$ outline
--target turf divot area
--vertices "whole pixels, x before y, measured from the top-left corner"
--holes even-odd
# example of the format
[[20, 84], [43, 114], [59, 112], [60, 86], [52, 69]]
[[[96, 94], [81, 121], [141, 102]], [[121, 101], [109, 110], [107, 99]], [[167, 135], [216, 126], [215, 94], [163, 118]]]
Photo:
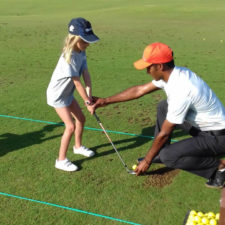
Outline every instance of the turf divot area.
[[163, 166], [156, 169], [153, 171], [148, 172], [148, 177], [144, 183], [144, 186], [147, 188], [153, 187], [158, 188], [162, 188], [171, 184], [175, 178], [179, 173], [179, 170], [177, 170], [165, 167], [166, 166]]

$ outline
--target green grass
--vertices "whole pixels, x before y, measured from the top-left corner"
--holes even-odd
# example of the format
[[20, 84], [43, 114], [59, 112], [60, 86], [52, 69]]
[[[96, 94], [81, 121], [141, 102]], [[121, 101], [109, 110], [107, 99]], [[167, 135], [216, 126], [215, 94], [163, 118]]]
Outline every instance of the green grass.
[[[112, 1], [100, 0], [84, 1], [34, 0], [0, 0], [0, 97], [0, 115], [8, 115], [47, 121], [60, 122], [54, 110], [46, 104], [46, 89], [53, 70], [57, 62], [67, 30], [66, 26], [72, 17], [82, 16], [91, 21], [95, 32], [101, 38], [100, 42], [92, 45], [87, 49], [88, 64], [92, 77], [94, 95], [103, 97], [111, 95], [131, 86], [148, 82], [151, 78], [143, 71], [136, 71], [133, 67], [133, 62], [141, 57], [144, 47], [151, 42], [159, 41], [164, 42], [171, 46], [175, 53], [175, 63], [180, 66], [187, 66], [198, 74], [210, 85], [221, 101], [225, 104], [224, 85], [225, 31], [225, 3], [221, 0], [173, 0], [169, 1], [137, 0]], [[219, 212], [220, 192], [204, 188], [205, 180], [183, 171], [179, 172], [169, 184], [161, 188], [149, 186], [148, 182], [152, 175], [137, 177], [127, 174], [106, 138], [101, 132], [85, 130], [83, 140], [84, 144], [96, 151], [96, 157], [89, 159], [73, 155], [71, 150], [72, 142], [67, 156], [79, 166], [80, 171], [75, 173], [65, 173], [54, 169], [54, 162], [57, 155], [63, 127], [0, 117], [0, 169], [1, 173], [0, 192], [7, 193], [82, 210], [147, 225], [181, 225], [188, 209]], [[123, 224], [115, 221], [5, 196], [0, 196], [0, 220], [3, 225], [22, 224], [66, 225]], [[152, 136], [155, 119], [157, 102], [165, 97], [161, 91], [130, 102], [112, 105], [97, 111], [106, 129]], [[133, 165], [137, 158], [145, 154], [152, 142], [148, 139], [117, 134], [109, 134], [129, 167]], [[84, 110], [87, 120], [86, 127], [99, 128], [97, 122]], [[173, 138], [182, 140], [185, 136], [177, 132]], [[83, 104], [79, 96], [75, 94], [80, 103]], [[158, 169], [155, 164], [151, 170]]]

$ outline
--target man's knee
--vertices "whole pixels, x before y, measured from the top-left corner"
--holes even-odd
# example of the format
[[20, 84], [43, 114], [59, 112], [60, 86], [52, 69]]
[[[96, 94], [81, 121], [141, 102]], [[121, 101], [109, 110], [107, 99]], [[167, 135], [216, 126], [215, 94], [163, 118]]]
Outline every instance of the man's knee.
[[162, 163], [166, 165], [168, 167], [174, 168], [176, 163], [176, 159], [177, 161], [176, 157], [171, 154], [170, 153], [169, 149], [165, 148], [161, 150], [159, 154], [160, 159]]

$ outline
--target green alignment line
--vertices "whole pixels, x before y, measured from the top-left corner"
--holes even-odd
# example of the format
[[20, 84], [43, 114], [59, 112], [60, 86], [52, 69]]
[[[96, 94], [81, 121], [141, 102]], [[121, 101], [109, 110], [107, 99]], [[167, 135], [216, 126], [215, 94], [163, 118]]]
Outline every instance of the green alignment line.
[[120, 222], [128, 224], [138, 225], [142, 225], [140, 224], [128, 221], [115, 218], [102, 215], [90, 212], [88, 212], [86, 211], [73, 208], [64, 206], [51, 203], [41, 201], [28, 198], [18, 196], [1, 192], [0, 191], [0, 195], [4, 195], [4, 196], [16, 198], [33, 202], [43, 204], [60, 208], [77, 212], [87, 214], [94, 216], [100, 217], [103, 218]]
[[[48, 124], [64, 126], [64, 123], [59, 123], [46, 121], [33, 119], [18, 117], [6, 115], [0, 115], [0, 117], [2, 117], [14, 119], [29, 121], [33, 122], [44, 123]], [[129, 133], [116, 131], [109, 130], [105, 130], [109, 133], [112, 133], [125, 135], [132, 136], [141, 137], [150, 139], [154, 139], [154, 136], [149, 136]], [[84, 129], [88, 130], [99, 131], [104, 131], [101, 129], [88, 127], [84, 127]], [[177, 142], [177, 140], [173, 140], [172, 138], [171, 142]]]

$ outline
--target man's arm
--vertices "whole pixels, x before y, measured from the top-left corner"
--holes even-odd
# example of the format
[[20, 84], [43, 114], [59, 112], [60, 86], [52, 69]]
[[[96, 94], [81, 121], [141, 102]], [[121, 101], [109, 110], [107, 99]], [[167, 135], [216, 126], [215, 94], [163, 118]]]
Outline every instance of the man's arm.
[[142, 85], [134, 86], [125, 90], [120, 93], [117, 94], [106, 98], [97, 98], [95, 104], [94, 103], [94, 108], [102, 107], [103, 106], [114, 103], [128, 101], [139, 98], [145, 95], [154, 91], [158, 90], [159, 88], [155, 86], [152, 82], [147, 83]]
[[137, 175], [138, 175], [145, 172], [149, 167], [153, 158], [158, 154], [160, 150], [169, 138], [176, 124], [171, 123], [167, 120], [165, 120], [162, 126], [161, 130], [154, 140], [153, 143], [152, 147], [149, 150], [144, 159], [140, 163], [137, 167], [135, 171]]

